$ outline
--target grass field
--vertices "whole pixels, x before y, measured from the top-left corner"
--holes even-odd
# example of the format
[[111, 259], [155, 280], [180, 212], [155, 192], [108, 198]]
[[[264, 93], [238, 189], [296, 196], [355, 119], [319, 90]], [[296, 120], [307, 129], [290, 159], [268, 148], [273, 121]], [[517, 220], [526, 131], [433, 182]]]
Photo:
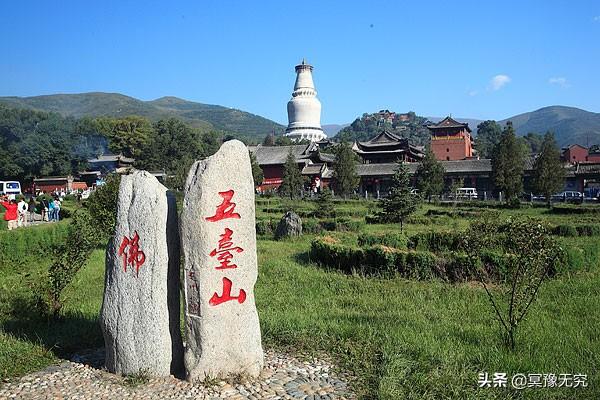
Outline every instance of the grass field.
[[[365, 398], [402, 399], [528, 398], [547, 399], [600, 398], [600, 264], [600, 237], [558, 238], [569, 249], [574, 266], [543, 285], [538, 299], [518, 335], [516, 351], [509, 351], [503, 343], [485, 292], [474, 282], [452, 284], [439, 281], [412, 281], [398, 278], [390, 279], [368, 278], [327, 270], [309, 260], [308, 252], [313, 235], [306, 235], [296, 240], [274, 241], [268, 236], [259, 236], [259, 278], [255, 291], [265, 345], [309, 352], [326, 351], [358, 377], [354, 388]], [[15, 377], [40, 368], [78, 350], [102, 346], [102, 337], [97, 320], [102, 298], [104, 271], [104, 252], [98, 248], [65, 293], [66, 306], [60, 321], [51, 322], [36, 316], [33, 305], [35, 284], [50, 262], [49, 258], [37, 255], [25, 257], [23, 263], [3, 261], [0, 270], [0, 378]], [[478, 372], [533, 373], [583, 373], [588, 375], [588, 388], [538, 388], [519, 391], [503, 388], [477, 389]], [[408, 234], [426, 230], [461, 230], [467, 227], [471, 218], [457, 218], [444, 215], [425, 217], [428, 210], [447, 210], [443, 207], [424, 205], [414, 220], [421, 222], [406, 224]], [[574, 222], [599, 223], [600, 215], [569, 216], [548, 214], [543, 208], [528, 208], [519, 210], [500, 210], [498, 216], [525, 215], [540, 218], [556, 224]], [[358, 215], [350, 217], [360, 221], [373, 205], [368, 202], [339, 203], [337, 209]], [[282, 205], [278, 200], [257, 204], [257, 219], [279, 219], [282, 214], [262, 211]], [[392, 232], [400, 229], [393, 225], [363, 225], [361, 232]], [[356, 240], [357, 232], [333, 232], [350, 243]], [[290, 206], [300, 210], [312, 209], [312, 205], [298, 203]], [[8, 232], [1, 232], [0, 242], [6, 241]], [[30, 231], [50, 228], [34, 226]]]

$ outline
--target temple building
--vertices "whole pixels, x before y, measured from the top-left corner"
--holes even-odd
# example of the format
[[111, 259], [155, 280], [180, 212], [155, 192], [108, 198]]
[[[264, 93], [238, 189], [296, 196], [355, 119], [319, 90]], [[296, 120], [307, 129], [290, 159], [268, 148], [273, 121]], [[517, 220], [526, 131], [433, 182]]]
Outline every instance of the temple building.
[[288, 119], [289, 123], [284, 135], [295, 141], [308, 140], [315, 142], [325, 139], [328, 136], [323, 132], [320, 121], [321, 109], [321, 104], [317, 97], [317, 93], [314, 86], [312, 75], [313, 66], [309, 65], [303, 60], [301, 64], [297, 65], [295, 69], [297, 75], [291, 100], [287, 104]]
[[424, 152], [422, 146], [414, 146], [409, 143], [408, 139], [400, 137], [386, 130], [384, 130], [373, 138], [368, 141], [355, 143], [353, 149], [360, 157], [364, 164], [379, 163], [393, 163], [399, 160], [407, 162], [418, 162], [422, 160], [424, 156]]
[[471, 130], [467, 123], [461, 123], [456, 121], [450, 117], [447, 117], [436, 124], [427, 126], [431, 134], [431, 149], [438, 160], [451, 161], [467, 159], [473, 157], [473, 143], [471, 135]]

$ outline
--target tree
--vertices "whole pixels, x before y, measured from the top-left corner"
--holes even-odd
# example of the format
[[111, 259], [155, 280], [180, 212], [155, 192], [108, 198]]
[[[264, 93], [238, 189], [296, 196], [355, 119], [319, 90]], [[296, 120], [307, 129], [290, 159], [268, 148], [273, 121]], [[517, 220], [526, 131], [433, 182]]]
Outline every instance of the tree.
[[494, 150], [500, 139], [502, 132], [500, 125], [493, 120], [487, 120], [477, 125], [477, 136], [475, 142], [475, 147], [481, 158], [491, 158]]
[[[510, 219], [500, 222], [496, 219], [473, 223], [465, 235], [465, 248], [472, 264], [477, 266], [477, 275], [487, 294], [491, 305], [505, 335], [506, 342], [511, 349], [515, 349], [517, 328], [526, 316], [537, 295], [542, 283], [562, 257], [562, 252], [558, 243], [552, 236], [548, 227], [540, 222], [529, 219]], [[482, 257], [482, 254], [489, 253], [490, 249], [495, 249], [503, 257]], [[489, 288], [494, 281], [493, 289]]]
[[496, 188], [505, 193], [507, 203], [518, 201], [518, 195], [521, 193], [523, 185], [523, 175], [525, 156], [523, 149], [516, 136], [511, 122], [509, 121], [503, 131], [499, 142], [495, 148], [492, 159], [492, 172]]
[[334, 171], [333, 176], [337, 193], [345, 197], [349, 194], [353, 193], [360, 181], [360, 179], [356, 172], [356, 166], [357, 162], [356, 155], [352, 149], [348, 142], [343, 142], [335, 149]]
[[269, 134], [266, 136], [265, 137], [262, 144], [264, 145], [262, 146], [275, 146], [275, 139], [274, 132], [273, 134]]
[[551, 132], [547, 132], [543, 140], [540, 153], [534, 162], [533, 181], [533, 186], [535, 191], [545, 196], [548, 206], [551, 204], [551, 195], [562, 189], [564, 183], [565, 173], [560, 158], [560, 151], [556, 143], [554, 136]]
[[422, 196], [430, 201], [432, 196], [441, 194], [444, 187], [444, 176], [445, 170], [442, 164], [438, 161], [430, 148], [428, 148], [423, 159], [416, 172], [417, 180], [416, 185]]
[[250, 158], [253, 178], [255, 187], [261, 185], [264, 178], [263, 170], [262, 169], [258, 163], [255, 154], [249, 151]]
[[128, 157], [136, 158], [140, 155], [143, 148], [150, 139], [152, 132], [152, 127], [149, 121], [145, 118], [137, 116], [130, 116], [120, 119], [102, 118], [98, 120], [103, 132], [110, 142], [109, 147], [113, 152], [122, 154]]
[[527, 146], [527, 150], [528, 152], [536, 154], [540, 152], [542, 148], [542, 144], [544, 140], [544, 136], [539, 134], [531, 132], [521, 138]]
[[335, 211], [334, 204], [332, 200], [332, 194], [330, 189], [326, 187], [322, 189], [318, 199], [317, 198], [316, 205], [315, 215], [319, 218], [327, 218], [331, 217], [335, 215]]
[[284, 165], [283, 180], [281, 185], [279, 189], [282, 195], [288, 196], [292, 199], [299, 195], [300, 191], [302, 190], [303, 180], [301, 173], [298, 167], [298, 164], [292, 152], [291, 147], [290, 149]]
[[398, 162], [397, 167], [393, 176], [389, 193], [387, 197], [380, 202], [382, 209], [382, 216], [390, 222], [400, 222], [401, 232], [403, 229], [403, 222], [406, 217], [416, 211], [418, 203], [418, 197], [410, 193], [410, 179], [408, 169], [402, 162]]

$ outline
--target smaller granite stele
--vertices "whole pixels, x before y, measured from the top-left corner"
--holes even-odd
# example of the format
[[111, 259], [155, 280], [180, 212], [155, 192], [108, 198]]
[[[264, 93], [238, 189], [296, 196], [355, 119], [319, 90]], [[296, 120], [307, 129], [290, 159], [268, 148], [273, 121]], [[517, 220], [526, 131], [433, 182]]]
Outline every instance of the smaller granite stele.
[[186, 336], [187, 340], [184, 358], [188, 381], [234, 375], [259, 376], [264, 364], [264, 359], [258, 315], [255, 307], [254, 286], [258, 275], [256, 245], [254, 186], [248, 149], [241, 141], [232, 140], [224, 143], [216, 154], [204, 160], [198, 161], [192, 166], [186, 181], [184, 202], [181, 217], [181, 235], [185, 266], [184, 275]]
[[122, 177], [119, 190], [117, 217], [115, 233], [108, 246], [106, 256], [105, 290], [101, 313], [101, 323], [106, 349], [106, 368], [111, 372], [122, 374], [133, 374], [141, 372], [158, 377], [180, 372], [183, 366], [183, 346], [180, 332], [179, 285], [179, 234], [175, 199], [157, 179], [146, 171], [136, 171]]

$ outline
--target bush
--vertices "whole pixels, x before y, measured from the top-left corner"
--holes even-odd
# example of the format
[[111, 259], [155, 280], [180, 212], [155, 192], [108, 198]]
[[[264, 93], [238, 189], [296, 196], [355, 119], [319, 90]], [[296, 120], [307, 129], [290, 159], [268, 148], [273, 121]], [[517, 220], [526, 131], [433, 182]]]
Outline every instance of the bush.
[[359, 248], [355, 248], [341, 245], [338, 240], [329, 236], [314, 239], [311, 243], [310, 258], [324, 265], [335, 268], [346, 273], [351, 273], [355, 269], [360, 267], [364, 261], [364, 251]]
[[585, 206], [581, 205], [577, 206], [573, 205], [555, 205], [547, 212], [554, 214], [569, 215], [592, 214], [600, 214], [600, 207], [594, 206]]
[[579, 236], [578, 231], [575, 226], [571, 225], [558, 225], [552, 229], [552, 234], [561, 236], [570, 237]]
[[560, 236], [568, 237], [583, 236], [600, 236], [600, 226], [595, 224], [575, 225], [565, 224], [555, 226], [552, 230], [552, 234]]
[[417, 252], [416, 251], [406, 252], [406, 260], [402, 270], [399, 271], [403, 277], [420, 280], [432, 279], [437, 276], [444, 277], [444, 270], [438, 267], [439, 264], [438, 259], [433, 253], [421, 251]]
[[108, 177], [105, 184], [101, 186], [94, 192], [90, 196], [85, 202], [85, 206], [89, 212], [91, 218], [93, 219], [97, 229], [103, 234], [107, 236], [112, 235], [114, 232], [116, 221], [117, 206], [120, 181], [120, 175], [114, 174]]
[[273, 220], [257, 220], [256, 223], [256, 231], [257, 235], [273, 235], [276, 229], [277, 225], [277, 221]]
[[378, 245], [382, 245], [399, 249], [406, 249], [408, 244], [408, 239], [404, 234], [400, 233], [374, 234], [369, 234], [365, 233], [358, 236], [358, 244], [362, 247]]
[[577, 231], [579, 235], [580, 236], [600, 236], [600, 226], [598, 225], [579, 225], [575, 227]]
[[408, 247], [412, 249], [428, 250], [434, 252], [446, 251], [450, 250], [452, 251], [462, 249], [462, 235], [460, 232], [448, 231], [429, 231], [418, 233], [410, 237], [408, 241]]
[[314, 219], [303, 219], [303, 232], [306, 233], [310, 233], [312, 234], [319, 233], [323, 232], [323, 228], [321, 224], [318, 220]]
[[50, 314], [56, 317], [62, 308], [61, 296], [64, 289], [73, 279], [76, 274], [84, 265], [93, 249], [97, 246], [104, 244], [104, 234], [96, 228], [97, 223], [86, 209], [80, 209], [74, 215], [68, 231], [66, 242], [56, 248], [53, 262], [48, 271], [48, 296], [47, 298]]

